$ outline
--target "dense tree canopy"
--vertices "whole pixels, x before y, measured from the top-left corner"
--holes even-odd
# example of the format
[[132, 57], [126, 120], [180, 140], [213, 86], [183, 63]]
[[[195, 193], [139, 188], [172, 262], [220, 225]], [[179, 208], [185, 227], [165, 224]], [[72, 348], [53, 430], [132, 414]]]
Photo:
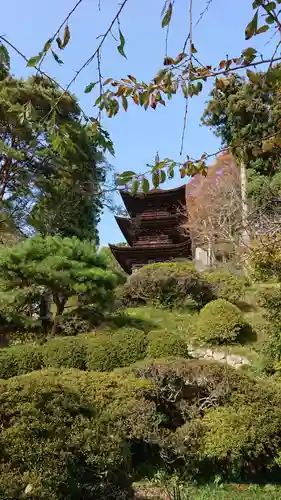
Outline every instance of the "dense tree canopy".
[[0, 79], [0, 144], [1, 148], [0, 167], [0, 199], [2, 210], [9, 212], [17, 226], [26, 231], [27, 224], [43, 234], [60, 234], [65, 237], [75, 235], [81, 238], [97, 239], [97, 225], [102, 207], [102, 186], [106, 178], [106, 167], [104, 161], [103, 152], [107, 149], [114, 150], [107, 135], [103, 135], [84, 120], [82, 113], [75, 97], [61, 91], [58, 85], [48, 79], [35, 75], [26, 80], [13, 78], [9, 73], [9, 59], [2, 57]]
[[202, 118], [203, 124], [212, 128], [217, 136], [221, 138], [222, 145], [234, 149], [238, 156], [243, 157], [248, 173], [249, 184], [248, 189], [249, 195], [260, 203], [266, 197], [276, 196], [281, 188], [281, 165], [280, 156], [281, 148], [280, 137], [267, 138], [277, 133], [280, 128], [280, 84], [277, 76], [281, 72], [281, 68], [276, 68], [274, 76], [269, 77], [270, 73], [260, 73], [249, 72], [249, 77], [233, 76], [217, 81], [211, 92], [211, 98], [208, 103]]
[[[37, 236], [27, 239], [22, 243], [10, 249], [3, 249], [0, 253], [0, 274], [1, 284], [0, 303], [3, 307], [3, 312], [10, 311], [11, 305], [24, 306], [28, 303], [32, 304], [41, 297], [45, 290], [51, 293], [56, 309], [57, 316], [62, 314], [68, 299], [73, 296], [83, 295], [89, 303], [99, 310], [106, 310], [114, 298], [112, 293], [117, 281], [116, 275], [108, 269], [106, 259], [101, 255], [97, 254], [95, 248], [90, 242], [81, 241], [77, 238], [62, 238], [58, 236], [49, 236], [45, 237]], [[56, 318], [53, 327], [53, 334], [56, 327]]]

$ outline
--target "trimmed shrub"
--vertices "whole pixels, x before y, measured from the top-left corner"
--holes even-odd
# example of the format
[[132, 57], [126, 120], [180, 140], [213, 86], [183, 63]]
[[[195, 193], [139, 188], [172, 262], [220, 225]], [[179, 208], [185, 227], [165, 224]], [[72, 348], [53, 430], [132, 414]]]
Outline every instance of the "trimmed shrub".
[[81, 341], [76, 337], [58, 337], [48, 341], [48, 342], [42, 346], [42, 352], [44, 364], [47, 367], [52, 367], [57, 368], [62, 367], [71, 368], [75, 368], [83, 370], [85, 369], [86, 361], [86, 353], [85, 348], [82, 341]]
[[42, 351], [41, 346], [32, 344], [21, 344], [0, 349], [0, 379], [7, 379], [13, 377], [17, 375], [27, 373], [36, 370], [40, 369], [43, 365]]
[[110, 371], [117, 367], [121, 367], [128, 366], [145, 357], [147, 342], [146, 336], [141, 330], [126, 328], [125, 328], [111, 332], [85, 336], [84, 340], [86, 347], [86, 366], [88, 370], [106, 371]]
[[235, 305], [223, 299], [218, 299], [208, 304], [200, 311], [196, 325], [197, 329], [197, 335], [200, 340], [204, 342], [213, 344], [232, 343], [238, 340], [242, 340], [243, 333], [246, 333], [246, 324], [240, 311]]
[[171, 332], [167, 330], [158, 330], [152, 331], [148, 334], [148, 339], [147, 356], [150, 358], [165, 358], [171, 356], [176, 357], [189, 358], [187, 344], [183, 337], [180, 333], [176, 332]]
[[210, 271], [205, 271], [202, 275], [204, 278], [210, 285], [216, 298], [224, 299], [234, 304], [238, 304], [244, 298], [246, 291], [247, 283], [247, 279], [241, 275], [237, 275], [233, 274], [226, 270], [208, 270]]
[[195, 309], [203, 306], [214, 297], [211, 287], [201, 276], [195, 269], [194, 264], [190, 262], [178, 262], [173, 262], [157, 263], [144, 266], [128, 278], [127, 283], [120, 289], [120, 298], [124, 306], [135, 306], [149, 304], [170, 308], [174, 307]]
[[3, 382], [0, 388], [0, 437], [1, 447], [0, 500], [30, 498], [46, 500], [71, 500], [91, 498], [99, 500], [125, 500], [133, 497], [129, 473], [131, 461], [130, 442], [147, 440], [148, 429], [153, 430], [156, 419], [155, 404], [145, 400], [143, 393], [149, 390], [150, 383], [135, 379], [86, 372], [55, 370], [44, 370]]

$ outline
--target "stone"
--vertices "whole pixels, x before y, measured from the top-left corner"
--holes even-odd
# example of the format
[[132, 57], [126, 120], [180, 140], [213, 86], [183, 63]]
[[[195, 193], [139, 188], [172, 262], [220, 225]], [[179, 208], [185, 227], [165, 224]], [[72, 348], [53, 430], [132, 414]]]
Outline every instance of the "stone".
[[243, 358], [241, 356], [233, 355], [228, 355], [226, 358], [227, 363], [233, 366], [239, 365], [243, 364], [242, 363]]
[[226, 359], [226, 354], [224, 352], [214, 351], [213, 355], [213, 359], [216, 361], [222, 361]]

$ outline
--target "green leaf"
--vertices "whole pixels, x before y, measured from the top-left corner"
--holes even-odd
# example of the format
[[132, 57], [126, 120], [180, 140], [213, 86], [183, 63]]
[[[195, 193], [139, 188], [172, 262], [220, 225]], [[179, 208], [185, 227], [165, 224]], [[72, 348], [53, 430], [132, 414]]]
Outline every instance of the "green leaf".
[[275, 20], [275, 18], [271, 15], [270, 15], [266, 17], [266, 22], [269, 24], [274, 24]]
[[192, 54], [194, 54], [198, 52], [193, 43], [192, 42], [191, 49]]
[[168, 173], [167, 171], [169, 179], [172, 179], [174, 176], [174, 167], [176, 166], [176, 162], [172, 162], [168, 169]]
[[28, 61], [26, 65], [28, 67], [34, 67], [39, 63], [42, 58], [43, 54], [41, 53], [36, 56], [31, 57]]
[[135, 180], [132, 182], [132, 186], [131, 191], [133, 195], [137, 193], [139, 188], [139, 184], [140, 184], [138, 180]]
[[163, 183], [166, 181], [166, 174], [164, 170], [161, 170], [160, 173], [160, 182]]
[[84, 93], [90, 93], [98, 82], [96, 81], [97, 82], [92, 82], [86, 86], [85, 90], [84, 88]]
[[270, 13], [276, 8], [276, 4], [273, 0], [272, 2], [268, 2], [270, 3], [264, 5], [265, 10], [269, 13]]
[[53, 50], [51, 51], [54, 58], [56, 62], [60, 65], [64, 64], [63, 63], [63, 62]]
[[248, 62], [250, 63], [255, 59], [257, 54], [257, 50], [254, 48], [250, 47], [246, 49], [242, 52], [242, 54], [243, 58]]
[[121, 177], [131, 177], [131, 178], [136, 175], [136, 173], [132, 171], [125, 171], [121, 173], [120, 176]]
[[159, 186], [160, 181], [159, 174], [155, 173], [154, 173], [152, 177], [152, 180], [154, 188], [158, 188]]
[[149, 181], [144, 177], [142, 180], [142, 192], [143, 190], [144, 194], [147, 194], [149, 192], [150, 184], [149, 186]]
[[260, 34], [267, 32], [269, 30], [269, 26], [267, 25], [263, 25], [262, 27], [258, 28], [257, 32], [256, 33], [257, 35]]
[[64, 35], [64, 36], [62, 44], [62, 48], [64, 49], [66, 47], [70, 40], [70, 32], [68, 24], [65, 26]]
[[63, 45], [60, 37], [58, 36], [56, 39], [57, 44], [59, 48], [60, 49], [62, 50], [63, 49]]
[[128, 107], [128, 103], [127, 98], [123, 95], [121, 96], [122, 102], [122, 104], [125, 111], [127, 111]]
[[44, 53], [48, 52], [48, 51], [51, 47], [52, 41], [54, 40], [50, 39], [45, 43], [43, 50]]
[[246, 72], [249, 79], [252, 83], [258, 83], [260, 81], [260, 77], [259, 74], [254, 72], [250, 70], [247, 70]]
[[258, 10], [257, 10], [254, 15], [253, 19], [251, 21], [247, 26], [245, 30], [245, 39], [248, 40], [253, 37], [256, 33], [258, 24]]
[[166, 12], [163, 18], [162, 23], [162, 28], [163, 28], [169, 25], [171, 20], [172, 14], [173, 6], [171, 2], [170, 1]]
[[125, 52], [124, 53], [125, 40], [124, 36], [121, 31], [119, 27], [119, 35], [120, 43], [117, 48], [119, 52], [123, 57], [127, 58]]

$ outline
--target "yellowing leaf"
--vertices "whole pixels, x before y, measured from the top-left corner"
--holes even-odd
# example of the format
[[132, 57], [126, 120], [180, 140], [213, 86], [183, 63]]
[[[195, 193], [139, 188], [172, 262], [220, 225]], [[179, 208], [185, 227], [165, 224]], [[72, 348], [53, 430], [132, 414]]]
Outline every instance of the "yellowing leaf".
[[65, 48], [69, 42], [70, 40], [70, 32], [68, 24], [67, 26], [66, 24], [64, 32], [64, 36], [62, 44], [62, 48]]
[[135, 83], [136, 85], [137, 81], [135, 77], [131, 75], [128, 75], [129, 79], [134, 83]]
[[257, 10], [254, 15], [253, 19], [251, 21], [247, 26], [245, 30], [245, 39], [248, 40], [254, 36], [256, 34], [258, 22], [258, 10]]
[[162, 23], [162, 28], [169, 25], [171, 20], [173, 8], [173, 6], [171, 2], [170, 1], [166, 12], [163, 18]]

